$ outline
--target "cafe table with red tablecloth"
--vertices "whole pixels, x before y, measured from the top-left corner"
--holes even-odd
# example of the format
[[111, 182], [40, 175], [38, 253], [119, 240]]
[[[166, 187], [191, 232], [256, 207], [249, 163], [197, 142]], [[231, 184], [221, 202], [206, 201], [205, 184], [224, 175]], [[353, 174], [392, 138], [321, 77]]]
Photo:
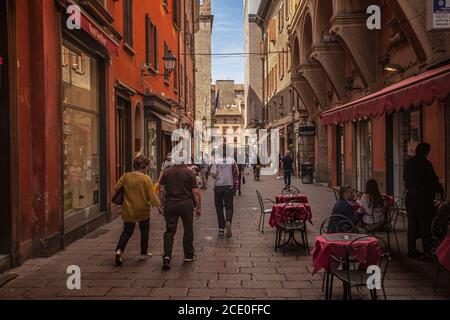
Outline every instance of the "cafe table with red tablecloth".
[[269, 225], [272, 227], [276, 227], [280, 222], [283, 223], [287, 221], [289, 217], [292, 217], [299, 220], [308, 220], [312, 225], [312, 213], [310, 205], [306, 203], [297, 203], [287, 203], [275, 204], [272, 208], [272, 212], [269, 221]]
[[436, 251], [436, 255], [440, 264], [449, 271], [450, 271], [450, 235], [448, 235], [438, 247]]
[[275, 198], [277, 204], [286, 203], [292, 202], [309, 203], [307, 196], [303, 194], [285, 194], [283, 195], [276, 195]]
[[313, 275], [322, 269], [327, 269], [331, 255], [339, 259], [344, 257], [348, 246], [351, 244], [354, 249], [356, 260], [361, 264], [366, 266], [378, 264], [383, 253], [378, 241], [375, 237], [368, 236], [352, 243], [356, 239], [363, 237], [365, 235], [350, 233], [337, 233], [333, 234], [326, 234], [316, 237], [316, 243], [311, 253], [313, 261]]

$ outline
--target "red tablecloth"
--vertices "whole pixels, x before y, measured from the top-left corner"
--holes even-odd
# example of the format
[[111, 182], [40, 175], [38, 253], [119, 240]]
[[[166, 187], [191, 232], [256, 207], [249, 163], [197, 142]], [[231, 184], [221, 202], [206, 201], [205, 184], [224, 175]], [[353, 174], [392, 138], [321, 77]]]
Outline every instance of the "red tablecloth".
[[287, 194], [283, 195], [277, 195], [275, 198], [277, 204], [286, 203], [287, 203], [291, 201], [296, 201], [302, 203], [309, 203], [307, 196], [303, 194]]
[[272, 227], [276, 227], [279, 222], [285, 222], [289, 216], [293, 216], [297, 219], [304, 220], [308, 220], [312, 225], [312, 212], [309, 204], [303, 203], [288, 203], [286, 204], [277, 204], [273, 206], [271, 215], [269, 221], [269, 225]]
[[450, 235], [448, 235], [439, 246], [436, 251], [436, 255], [441, 265], [450, 271]]
[[[311, 253], [313, 261], [313, 275], [323, 268], [327, 268], [329, 263], [330, 257], [332, 255], [337, 258], [342, 258], [345, 254], [346, 248], [352, 241], [351, 239], [355, 239], [362, 236], [361, 234], [350, 234], [339, 233], [335, 234], [329, 234], [316, 237], [316, 241], [315, 246]], [[368, 237], [354, 243], [352, 246], [355, 250], [354, 252], [357, 260], [360, 264], [367, 266], [372, 265], [378, 265], [382, 253], [381, 248], [378, 244], [378, 240], [373, 237]], [[351, 240], [345, 240], [345, 236], [349, 237]]]

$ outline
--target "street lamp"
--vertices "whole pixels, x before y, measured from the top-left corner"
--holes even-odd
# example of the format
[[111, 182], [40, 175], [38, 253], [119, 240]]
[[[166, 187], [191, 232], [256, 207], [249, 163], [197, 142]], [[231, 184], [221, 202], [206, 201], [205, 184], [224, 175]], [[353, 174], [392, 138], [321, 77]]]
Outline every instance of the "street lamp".
[[170, 50], [169, 50], [167, 54], [164, 57], [163, 55], [164, 66], [165, 64], [165, 69], [169, 74], [174, 70], [176, 61], [177, 61], [176, 57], [174, 56]]

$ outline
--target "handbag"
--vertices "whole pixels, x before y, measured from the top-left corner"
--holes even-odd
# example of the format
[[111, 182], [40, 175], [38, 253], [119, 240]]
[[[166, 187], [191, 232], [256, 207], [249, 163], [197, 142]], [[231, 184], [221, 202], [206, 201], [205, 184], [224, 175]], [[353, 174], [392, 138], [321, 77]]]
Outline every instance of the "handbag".
[[122, 186], [116, 192], [111, 199], [112, 203], [116, 204], [117, 205], [122, 206], [124, 201], [125, 188], [126, 187]]

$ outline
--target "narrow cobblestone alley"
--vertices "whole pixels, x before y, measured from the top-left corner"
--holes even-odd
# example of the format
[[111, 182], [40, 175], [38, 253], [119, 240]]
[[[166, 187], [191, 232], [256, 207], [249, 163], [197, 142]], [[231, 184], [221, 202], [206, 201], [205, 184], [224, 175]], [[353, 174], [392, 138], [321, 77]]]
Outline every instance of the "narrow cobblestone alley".
[[[117, 239], [123, 223], [118, 219], [88, 235], [52, 257], [27, 261], [23, 266], [10, 271], [8, 275], [18, 275], [0, 288], [0, 299], [62, 299], [71, 298], [104, 299], [308, 299], [323, 299], [322, 287], [322, 273], [311, 276], [311, 256], [301, 249], [274, 252], [274, 231], [266, 224], [266, 232], [262, 235], [257, 229], [259, 210], [255, 190], [259, 189], [265, 198], [272, 198], [282, 189], [282, 182], [274, 177], [263, 177], [263, 181], [255, 182], [249, 178], [247, 184], [243, 185], [243, 195], [235, 198], [235, 215], [232, 240], [218, 239], [216, 217], [213, 206], [213, 194], [211, 188], [203, 192], [203, 217], [195, 222], [195, 244], [199, 260], [191, 264], [183, 264], [181, 241], [182, 228], [180, 223], [177, 237], [175, 255], [171, 270], [167, 272], [161, 270], [162, 237], [164, 230], [163, 218], [152, 213], [150, 248], [154, 258], [148, 261], [139, 261], [138, 232], [135, 233], [126, 252], [124, 265], [119, 268], [114, 266], [113, 255]], [[391, 263], [386, 280], [387, 299], [434, 299], [450, 297], [449, 275], [442, 271], [439, 291], [434, 295], [433, 284], [436, 264], [401, 258], [396, 255]], [[313, 226], [308, 225], [309, 244], [311, 248], [320, 223], [329, 213], [334, 202], [333, 192], [326, 187], [314, 185], [301, 185], [300, 189], [309, 197], [313, 212]], [[81, 290], [67, 290], [66, 285], [66, 268], [71, 265], [79, 265], [82, 275]], [[342, 299], [341, 291], [337, 287], [334, 292], [334, 299]], [[368, 290], [361, 290], [359, 298], [368, 299]], [[404, 232], [400, 232], [400, 243], [404, 249]], [[298, 178], [293, 181], [298, 186]]]

